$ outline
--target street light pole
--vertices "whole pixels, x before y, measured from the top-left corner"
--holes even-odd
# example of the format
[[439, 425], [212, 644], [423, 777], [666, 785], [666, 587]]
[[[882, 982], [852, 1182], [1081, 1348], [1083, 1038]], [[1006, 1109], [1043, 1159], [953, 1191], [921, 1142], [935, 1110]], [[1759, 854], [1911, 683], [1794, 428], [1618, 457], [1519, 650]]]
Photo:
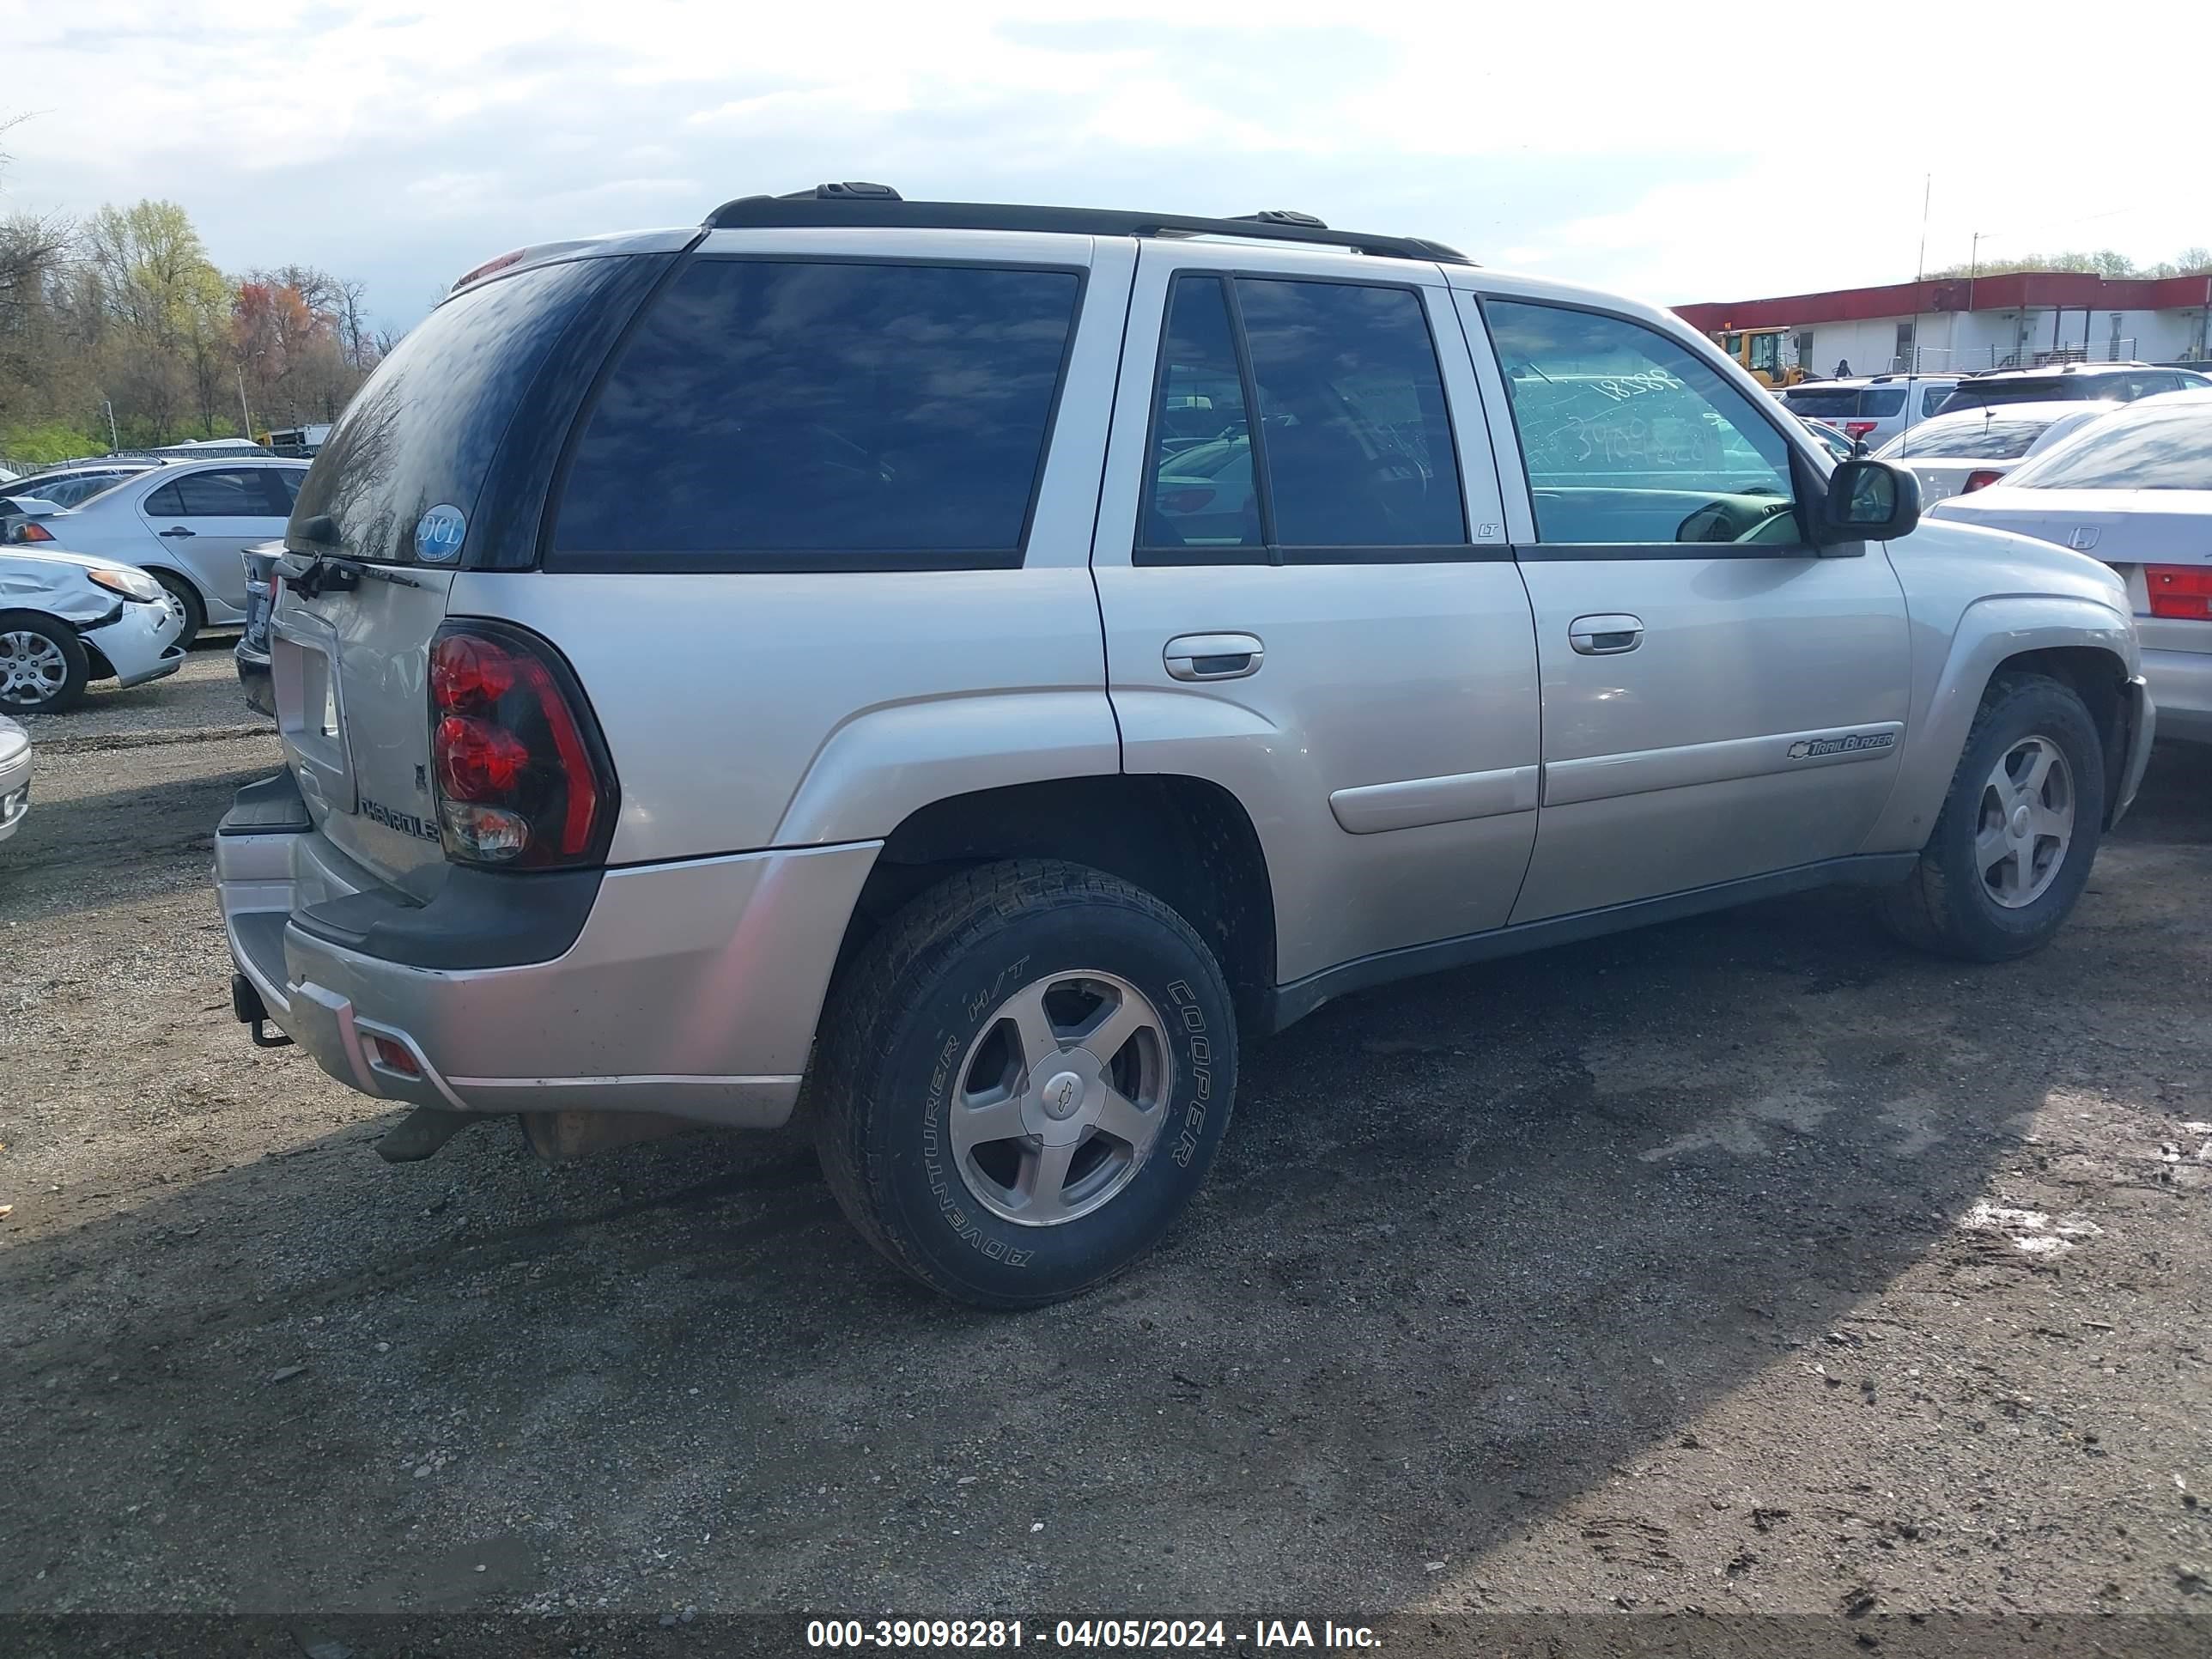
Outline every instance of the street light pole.
[[104, 400], [104, 406], [111, 432], [111, 453], [119, 451], [119, 440], [113, 414], [112, 400]]
[[245, 424], [245, 436], [250, 442], [253, 436], [253, 430], [240, 364], [236, 366], [237, 381], [240, 400], [242, 416]]

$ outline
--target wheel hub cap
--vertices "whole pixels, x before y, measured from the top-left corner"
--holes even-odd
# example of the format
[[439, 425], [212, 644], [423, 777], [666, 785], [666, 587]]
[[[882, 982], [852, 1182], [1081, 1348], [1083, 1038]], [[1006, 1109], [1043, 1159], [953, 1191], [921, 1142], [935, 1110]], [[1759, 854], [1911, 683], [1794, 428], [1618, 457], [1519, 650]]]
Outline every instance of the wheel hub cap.
[[1086, 1085], [1073, 1072], [1063, 1072], [1052, 1078], [1038, 1092], [1038, 1099], [1047, 1116], [1055, 1121], [1073, 1117], [1085, 1103]]
[[0, 701], [23, 705], [40, 703], [60, 690], [67, 677], [67, 665], [58, 647], [44, 636], [20, 630], [0, 636]]
[[2067, 859], [2076, 812], [2069, 768], [2056, 741], [2039, 735], [2023, 738], [2007, 750], [1986, 779], [1982, 793], [1975, 846], [1975, 860], [1988, 896], [2001, 907], [2017, 909], [2033, 902], [2048, 890]]
[[1095, 1211], [1121, 1191], [1141, 1167], [1165, 1121], [1171, 1076], [1164, 1022], [1146, 996], [1118, 976], [1091, 971], [1050, 976], [1023, 988], [994, 1010], [969, 1048], [947, 1109], [950, 1145], [967, 1189], [981, 1206], [1002, 1218], [1027, 1225], [1056, 1225]]

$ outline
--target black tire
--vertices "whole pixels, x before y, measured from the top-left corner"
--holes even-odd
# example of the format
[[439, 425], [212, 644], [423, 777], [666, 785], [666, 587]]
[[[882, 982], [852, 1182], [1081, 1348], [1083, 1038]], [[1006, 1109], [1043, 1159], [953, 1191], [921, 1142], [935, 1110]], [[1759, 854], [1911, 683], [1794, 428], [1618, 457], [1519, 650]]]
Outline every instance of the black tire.
[[[982, 1308], [1018, 1309], [1055, 1302], [1096, 1285], [1127, 1267], [1157, 1243], [1200, 1188], [1229, 1122], [1238, 1050], [1231, 997], [1218, 964], [1189, 925], [1151, 894], [1091, 868], [1052, 861], [1018, 860], [984, 865], [951, 877], [912, 900], [853, 960], [827, 1010], [810, 1091], [817, 1150], [830, 1188], [854, 1226], [890, 1261], [943, 1295]], [[1115, 975], [1139, 991], [1160, 1015], [1155, 1051], [1169, 1056], [1158, 1109], [1166, 1115], [1124, 1186], [1095, 1208], [1051, 1225], [1022, 1225], [980, 1202], [951, 1145], [950, 1110], [970, 1052], [994, 1028], [1003, 998], [1057, 973]]]
[[164, 569], [149, 569], [149, 573], [184, 611], [183, 630], [173, 642], [179, 648], [189, 648], [206, 623], [205, 607], [198, 592], [190, 580], [177, 573]]
[[0, 714], [59, 714], [75, 706], [81, 699], [89, 676], [89, 657], [74, 627], [58, 619], [33, 611], [0, 611], [0, 639], [20, 633], [47, 641], [60, 653], [64, 675], [58, 688], [40, 696], [8, 691], [6, 670], [0, 668]]
[[[1911, 876], [1880, 896], [1876, 914], [1901, 941], [1930, 953], [1987, 963], [2024, 956], [2048, 945], [2069, 915], [2089, 878], [2105, 816], [2106, 769], [2101, 737], [2080, 697], [2067, 685], [2040, 675], [2000, 675], [1984, 693], [1934, 830]], [[2019, 908], [2006, 908], [1993, 897], [1976, 855], [1975, 842], [1982, 829], [1985, 787], [1999, 762], [2027, 739], [2040, 737], [2055, 744], [2065, 763], [2073, 793], [2073, 826], [2060, 866], [2041, 894]]]

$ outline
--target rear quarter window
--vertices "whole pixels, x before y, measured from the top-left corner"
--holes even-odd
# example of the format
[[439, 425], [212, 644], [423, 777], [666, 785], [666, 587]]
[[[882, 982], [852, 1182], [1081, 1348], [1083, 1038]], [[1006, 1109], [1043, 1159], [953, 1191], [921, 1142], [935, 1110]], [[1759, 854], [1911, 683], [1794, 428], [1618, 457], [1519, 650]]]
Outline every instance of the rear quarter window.
[[548, 563], [568, 568], [877, 568], [1006, 566], [1019, 562], [1080, 297], [1080, 273], [1053, 268], [705, 257], [678, 275], [641, 322], [605, 385], [575, 445], [551, 532]]
[[1785, 393], [1785, 405], [1795, 414], [1813, 418], [1833, 421], [1856, 416], [1859, 410], [1859, 393], [1857, 388], [1792, 389]]
[[461, 562], [473, 565], [489, 526], [477, 526], [476, 507], [502, 445], [518, 428], [550, 420], [565, 428], [574, 399], [557, 410], [538, 409], [530, 394], [572, 326], [648, 260], [611, 257], [562, 261], [487, 281], [447, 301], [399, 342], [349, 404], [300, 483], [292, 520], [327, 514], [337, 525], [339, 545], [350, 556], [374, 562], [413, 562], [416, 524], [432, 506], [455, 507], [469, 521]]

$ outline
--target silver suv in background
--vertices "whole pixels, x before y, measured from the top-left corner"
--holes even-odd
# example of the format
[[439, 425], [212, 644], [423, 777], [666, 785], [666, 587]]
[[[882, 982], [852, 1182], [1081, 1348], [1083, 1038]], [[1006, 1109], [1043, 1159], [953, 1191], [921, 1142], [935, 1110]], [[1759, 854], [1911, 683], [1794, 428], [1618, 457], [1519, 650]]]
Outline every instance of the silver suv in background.
[[1124, 1268], [1193, 1199], [1228, 1127], [1243, 1046], [1341, 997], [1401, 978], [1827, 883], [1864, 885], [1903, 938], [1982, 962], [2045, 944], [2084, 890], [2100, 835], [2132, 798], [2154, 725], [2124, 589], [2098, 562], [2029, 539], [1918, 520], [1912, 477], [1867, 459], [1838, 464], [1753, 381], [1668, 313], [1606, 295], [1479, 268], [1448, 247], [1273, 213], [1242, 220], [904, 200], [876, 185], [729, 202], [700, 227], [520, 251], [471, 274], [378, 368], [315, 459], [288, 528], [268, 645], [285, 770], [240, 793], [216, 841], [238, 1017], [378, 1101], [416, 1108], [381, 1150], [418, 1158], [483, 1115], [514, 1113], [548, 1156], [683, 1126], [808, 1125], [840, 1205], [884, 1256], [948, 1296], [1005, 1308], [1064, 1297]]

